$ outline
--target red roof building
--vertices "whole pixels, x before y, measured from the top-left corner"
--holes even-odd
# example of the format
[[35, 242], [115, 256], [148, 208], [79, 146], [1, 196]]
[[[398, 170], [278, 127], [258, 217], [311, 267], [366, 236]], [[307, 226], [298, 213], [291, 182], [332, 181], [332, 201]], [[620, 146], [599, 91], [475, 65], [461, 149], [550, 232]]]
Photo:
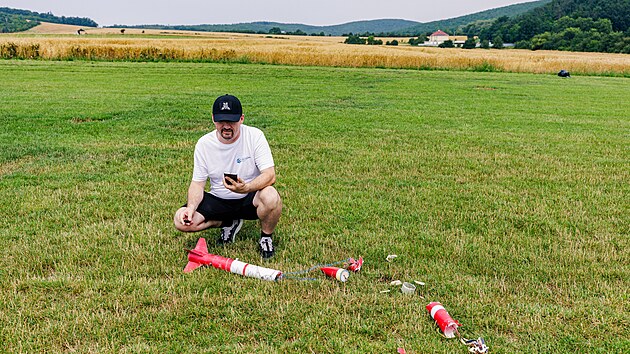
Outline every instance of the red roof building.
[[433, 33], [430, 35], [428, 44], [431, 45], [436, 46], [448, 40], [449, 40], [449, 34], [445, 33], [444, 31], [438, 30], [437, 31]]
[[440, 30], [437, 31], [430, 35], [433, 37], [434, 36], [444, 36], [448, 37], [449, 35], [446, 33]]

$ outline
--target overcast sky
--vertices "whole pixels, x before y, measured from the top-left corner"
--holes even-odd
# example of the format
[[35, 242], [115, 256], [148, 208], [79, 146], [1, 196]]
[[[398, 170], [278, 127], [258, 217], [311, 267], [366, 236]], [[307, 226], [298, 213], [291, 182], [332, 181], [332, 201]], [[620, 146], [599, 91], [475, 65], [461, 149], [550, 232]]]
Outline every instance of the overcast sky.
[[315, 25], [334, 25], [353, 21], [379, 19], [402, 19], [423, 22], [455, 17], [507, 5], [528, 2], [532, 0], [368, 0], [225, 0], [218, 1], [205, 0], [0, 0], [0, 7], [8, 7], [41, 12], [51, 12], [56, 16], [89, 17], [102, 26], [117, 24], [133, 25], [140, 24], [225, 24], [260, 21], [266, 21]]

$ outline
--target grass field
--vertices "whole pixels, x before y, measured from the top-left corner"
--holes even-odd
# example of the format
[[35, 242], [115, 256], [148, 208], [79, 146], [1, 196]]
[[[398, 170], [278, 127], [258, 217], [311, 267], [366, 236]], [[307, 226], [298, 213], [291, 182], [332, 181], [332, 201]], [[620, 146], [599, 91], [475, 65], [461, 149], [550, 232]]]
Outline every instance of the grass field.
[[[402, 346], [410, 353], [468, 353], [463, 344], [441, 337], [424, 308], [429, 301], [440, 301], [461, 324], [466, 337], [483, 336], [493, 353], [630, 352], [630, 251], [630, 80], [623, 77], [578, 77], [563, 80], [554, 75], [279, 66], [245, 64], [0, 61], [0, 299], [0, 352], [24, 352], [393, 353]], [[289, 272], [360, 255], [367, 259], [363, 270], [342, 284], [313, 272], [318, 281], [263, 282], [207, 268], [184, 275], [185, 252], [200, 236], [214, 241], [218, 230], [184, 235], [172, 227], [172, 214], [184, 201], [192, 167], [192, 153], [196, 140], [211, 129], [209, 114], [214, 97], [226, 93], [236, 94], [243, 101], [246, 123], [263, 129], [273, 150], [285, 210], [276, 233], [278, 253], [266, 266]], [[235, 244], [209, 251], [261, 265], [257, 250], [258, 224], [248, 221]], [[407, 296], [388, 284], [393, 280], [426, 282], [419, 295]], [[388, 253], [399, 255], [392, 263], [384, 261]]]

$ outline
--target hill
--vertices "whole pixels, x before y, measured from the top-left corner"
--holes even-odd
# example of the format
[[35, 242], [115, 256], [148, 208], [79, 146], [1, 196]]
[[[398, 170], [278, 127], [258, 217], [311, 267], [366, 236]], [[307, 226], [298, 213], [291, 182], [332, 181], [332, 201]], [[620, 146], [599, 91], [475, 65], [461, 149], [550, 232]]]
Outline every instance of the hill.
[[[488, 21], [504, 16], [513, 17], [550, 2], [552, 0], [541, 0], [492, 9], [476, 13], [449, 19], [423, 23], [401, 19], [387, 19], [356, 21], [337, 25], [319, 26], [293, 23], [259, 22], [227, 24], [173, 25], [174, 26], [155, 24], [130, 26], [126, 25], [119, 25], [107, 26], [114, 28], [127, 28], [216, 32], [265, 33], [287, 33], [292, 34], [331, 35], [336, 36], [345, 35], [350, 33], [361, 34], [369, 33], [398, 36], [419, 35], [439, 29], [453, 31], [462, 26], [475, 21]], [[63, 16], [57, 17], [50, 13], [40, 13], [24, 10], [5, 8], [0, 8], [0, 20], [4, 25], [1, 32], [17, 32], [26, 30], [44, 22], [93, 27], [98, 27], [97, 23], [88, 18], [68, 17]]]
[[56, 16], [51, 13], [40, 13], [27, 10], [15, 9], [4, 7], [0, 7], [0, 22], [2, 25], [0, 32], [5, 33], [9, 33], [25, 31], [38, 25], [43, 22], [91, 27], [96, 27], [99, 25], [96, 22], [88, 18]]
[[488, 25], [475, 29], [469, 29], [469, 33], [476, 32], [483, 38], [489, 39], [499, 37], [508, 42], [516, 42], [518, 48], [582, 51], [616, 52], [630, 53], [630, 0], [554, 0], [547, 4], [511, 19], [504, 17], [500, 18]]
[[435, 31], [439, 29], [452, 33], [457, 32], [460, 27], [476, 21], [493, 20], [502, 17], [513, 17], [527, 12], [531, 10], [542, 6], [551, 2], [551, 0], [540, 0], [497, 8], [454, 18], [423, 23], [395, 32], [400, 35], [419, 35]]
[[[71, 25], [54, 23], [44, 22], [40, 22], [40, 24], [24, 32], [26, 33], [37, 34], [76, 34], [79, 29], [81, 29], [86, 33], [91, 33], [102, 32], [102, 29], [98, 28], [83, 26]], [[119, 33], [119, 30], [111, 29], [110, 33]]]
[[135, 26], [115, 25], [111, 27], [139, 28], [152, 29], [217, 32], [263, 33], [283, 33], [331, 35], [336, 36], [349, 33], [386, 33], [395, 32], [408, 27], [419, 24], [418, 22], [400, 19], [381, 19], [377, 20], [356, 21], [343, 24], [326, 26], [318, 26], [302, 24], [270, 22], [259, 22], [228, 24], [175, 25], [176, 26], [155, 25], [141, 25]]
[[557, 20], [565, 16], [576, 18], [591, 18], [595, 20], [606, 18], [610, 20], [614, 31], [625, 31], [629, 29], [630, 25], [630, 0], [555, 0], [547, 5], [524, 14], [520, 20], [536, 20], [542, 23], [552, 20]]
[[450, 19], [423, 23], [400, 19], [386, 19], [359, 21], [327, 26], [317, 26], [302, 24], [292, 24], [273, 22], [258, 22], [230, 24], [177, 25], [173, 26], [159, 25], [140, 25], [136, 26], [116, 25], [111, 27], [141, 28], [150, 29], [181, 30], [219, 32], [264, 33], [279, 33], [283, 32], [297, 34], [310, 34], [339, 36], [351, 33], [358, 34], [372, 33], [377, 34], [400, 36], [418, 35], [439, 29], [454, 30], [459, 27], [475, 21], [496, 19], [502, 16], [512, 17], [526, 12], [534, 8], [539, 7], [550, 2], [552, 0], [540, 0], [526, 3], [506, 6]]

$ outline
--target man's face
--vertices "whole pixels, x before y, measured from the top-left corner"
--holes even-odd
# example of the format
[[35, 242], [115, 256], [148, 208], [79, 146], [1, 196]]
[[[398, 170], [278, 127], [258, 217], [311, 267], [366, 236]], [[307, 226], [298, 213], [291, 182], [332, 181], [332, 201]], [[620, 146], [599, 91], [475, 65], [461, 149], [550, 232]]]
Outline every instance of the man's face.
[[245, 117], [241, 116], [238, 122], [230, 122], [222, 121], [218, 122], [214, 121], [215, 129], [216, 127], [217, 132], [222, 139], [224, 143], [230, 143], [234, 141], [239, 137], [240, 131], [240, 127]]

